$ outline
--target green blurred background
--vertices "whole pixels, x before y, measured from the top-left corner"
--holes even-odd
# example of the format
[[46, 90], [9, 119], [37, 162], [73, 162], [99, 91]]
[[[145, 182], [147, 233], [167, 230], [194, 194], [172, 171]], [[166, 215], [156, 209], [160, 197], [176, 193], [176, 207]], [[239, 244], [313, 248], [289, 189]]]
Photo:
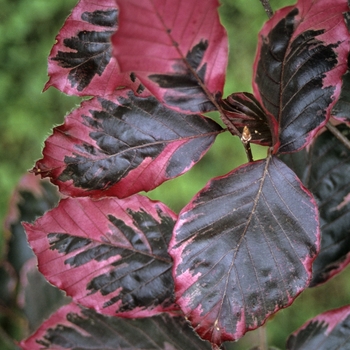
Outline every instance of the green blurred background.
[[[0, 0], [0, 145], [0, 220], [4, 220], [10, 195], [19, 178], [41, 157], [41, 150], [45, 139], [51, 132], [53, 126], [62, 123], [65, 115], [80, 102], [79, 98], [66, 96], [53, 88], [44, 93], [40, 93], [47, 79], [47, 57], [59, 30], [72, 7], [76, 4], [76, 0], [10, 0]], [[254, 59], [258, 32], [267, 17], [259, 0], [223, 0], [220, 10], [222, 21], [228, 31], [230, 43], [230, 58], [225, 89], [225, 94], [241, 91], [251, 92], [252, 64]], [[179, 178], [164, 184], [149, 195], [153, 198], [162, 200], [177, 212], [203, 187], [210, 178], [224, 174], [246, 161], [244, 150], [237, 139], [226, 133], [219, 136], [210, 151], [191, 171]], [[290, 308], [280, 311], [267, 326], [269, 344], [284, 348], [286, 336], [307, 320], [320, 312], [349, 303], [350, 284], [348, 281], [350, 270], [344, 272], [325, 285], [304, 292]], [[249, 332], [243, 339], [229, 347], [233, 349], [247, 349], [258, 343], [259, 331]], [[274, 10], [295, 3], [290, 0], [270, 0]], [[3, 257], [8, 239], [3, 230], [0, 234], [0, 249]], [[252, 151], [256, 159], [264, 157], [267, 150], [255, 146]], [[20, 337], [24, 335], [20, 330], [15, 337]]]

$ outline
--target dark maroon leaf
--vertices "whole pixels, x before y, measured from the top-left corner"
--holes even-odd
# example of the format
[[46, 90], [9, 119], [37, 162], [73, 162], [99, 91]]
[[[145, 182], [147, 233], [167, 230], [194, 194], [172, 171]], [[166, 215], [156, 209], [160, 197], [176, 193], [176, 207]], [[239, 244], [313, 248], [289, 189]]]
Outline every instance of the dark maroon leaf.
[[287, 350], [350, 350], [350, 306], [346, 306], [341, 308], [329, 311], [319, 315], [306, 323], [298, 330], [289, 337], [287, 343]]
[[319, 241], [318, 215], [315, 201], [296, 176], [287, 166], [275, 157], [269, 157], [268, 159], [247, 164], [222, 177], [212, 180], [181, 212], [175, 228], [169, 251], [174, 260], [174, 270], [176, 301], [201, 337], [219, 345], [224, 341], [239, 339], [246, 331], [254, 329], [263, 324], [268, 316], [291, 304], [300, 292], [308, 286], [311, 276], [311, 265], [318, 251]]
[[113, 92], [118, 87], [127, 86], [137, 91], [140, 86], [140, 81], [130, 78], [130, 74], [121, 73], [117, 61], [112, 55], [112, 50], [110, 38], [117, 29], [117, 24], [118, 10], [115, 0], [102, 0], [98, 1], [88, 0], [80, 0], [66, 21], [56, 38], [56, 43], [53, 47], [50, 54], [48, 72], [50, 78], [45, 86], [45, 90], [52, 86], [68, 94], [82, 96], [90, 95], [103, 96]]
[[350, 120], [350, 74], [349, 67], [350, 63], [349, 60], [349, 56], [348, 58], [348, 68], [347, 72], [343, 75], [341, 92], [338, 100], [334, 106], [331, 112], [332, 116], [337, 119], [342, 121], [349, 122]]
[[210, 345], [200, 340], [189, 326], [183, 317], [172, 317], [166, 314], [143, 319], [139, 319], [135, 320], [104, 316], [89, 309], [82, 308], [72, 302], [71, 304], [61, 308], [45, 322], [42, 325], [32, 336], [20, 343], [23, 350], [56, 349], [74, 349], [113, 350], [117, 349], [124, 350], [147, 350], [151, 349], [160, 350], [210, 350]]
[[109, 198], [94, 201], [89, 198], [67, 199], [61, 201], [58, 207], [48, 212], [33, 224], [24, 224], [30, 244], [38, 258], [39, 269], [51, 283], [64, 290], [77, 302], [85, 306], [93, 308], [104, 314], [128, 317], [142, 317], [173, 309], [173, 281], [171, 271], [172, 261], [167, 251], [176, 217], [166, 206], [158, 202], [153, 202], [144, 196], [136, 195], [124, 200]]
[[[282, 158], [299, 176], [305, 185], [314, 195], [318, 203], [320, 218], [322, 236], [320, 252], [313, 265], [313, 278], [310, 286], [315, 286], [326, 281], [344, 269], [350, 263], [350, 185], [349, 181], [350, 165], [350, 151], [331, 133], [327, 131], [319, 136], [309, 150], [305, 150], [291, 155], [284, 155]], [[338, 126], [338, 130], [350, 140], [350, 129], [343, 124], [342, 126]]]
[[115, 55], [123, 72], [134, 72], [141, 81], [154, 95], [158, 99], [169, 106], [179, 111], [192, 112], [202, 112], [215, 109], [213, 103], [217, 97], [221, 97], [225, 78], [228, 46], [226, 33], [224, 28], [220, 23], [217, 11], [218, 0], [191, 0], [173, 0], [165, 2], [161, 0], [132, 1], [128, 0], [117, 0], [120, 11], [119, 23], [120, 27], [112, 39]]
[[20, 284], [18, 294], [18, 304], [23, 311], [28, 323], [29, 332], [33, 332], [43, 321], [49, 317], [51, 313], [55, 311], [61, 306], [70, 302], [70, 298], [66, 297], [63, 292], [48, 282], [42, 274], [38, 270], [36, 257], [34, 257], [25, 263], [21, 271], [20, 280]]
[[[15, 301], [16, 295], [16, 290], [18, 283], [18, 275], [12, 265], [7, 261], [5, 260], [0, 263], [0, 286], [1, 284], [0, 293], [0, 305], [7, 305], [9, 308], [17, 302]], [[5, 316], [1, 321], [1, 325], [6, 323]], [[2, 310], [1, 315], [3, 316], [6, 311]]]
[[267, 118], [266, 114], [260, 104], [252, 94], [244, 92], [245, 93], [236, 93], [232, 94], [227, 98], [221, 101], [221, 105], [227, 117], [242, 134], [245, 125], [249, 128], [252, 137], [250, 142], [268, 146], [272, 146], [272, 137], [270, 129], [274, 129], [273, 125], [269, 125], [270, 118]]
[[254, 91], [258, 99], [279, 125], [278, 135], [280, 143], [275, 143], [275, 152], [283, 153], [296, 151], [309, 144], [316, 133], [329, 119], [331, 109], [339, 96], [341, 88], [341, 77], [345, 73], [347, 58], [349, 51], [349, 33], [342, 13], [349, 11], [347, 2], [342, 0], [333, 0], [331, 7], [327, 1], [317, 1], [299, 0], [295, 6], [285, 8], [277, 12], [272, 19], [267, 22], [260, 33], [259, 38], [258, 50], [254, 66]]
[[42, 180], [32, 174], [26, 174], [21, 178], [12, 195], [9, 206], [8, 212], [5, 218], [4, 227], [8, 232], [10, 236], [7, 259], [19, 274], [24, 263], [34, 255], [29, 247], [23, 227], [21, 223], [24, 221], [33, 222], [47, 211], [56, 205], [60, 197], [56, 187], [51, 184], [48, 180]]
[[199, 115], [184, 115], [162, 106], [154, 97], [143, 98], [134, 96], [131, 91], [119, 91], [107, 99], [97, 98], [84, 102], [80, 108], [72, 112], [66, 119], [64, 124], [54, 129], [53, 135], [46, 140], [43, 159], [37, 161], [34, 172], [44, 177], [48, 177], [60, 188], [61, 192], [73, 196], [86, 196], [97, 197], [112, 196], [125, 197], [143, 190], [150, 191], [165, 181], [181, 175], [197, 163], [210, 147], [222, 129], [219, 125], [210, 119]]

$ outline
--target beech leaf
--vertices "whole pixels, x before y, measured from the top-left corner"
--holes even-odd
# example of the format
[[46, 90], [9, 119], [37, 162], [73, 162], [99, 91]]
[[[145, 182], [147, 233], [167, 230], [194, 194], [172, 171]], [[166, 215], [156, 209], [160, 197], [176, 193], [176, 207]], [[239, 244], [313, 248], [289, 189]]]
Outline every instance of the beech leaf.
[[164, 107], [153, 97], [142, 98], [136, 96], [130, 91], [119, 91], [107, 98], [96, 98], [83, 102], [81, 107], [66, 117], [64, 124], [54, 129], [53, 135], [46, 140], [42, 159], [37, 161], [33, 171], [43, 177], [50, 177], [53, 183], [59, 186], [61, 192], [68, 195], [97, 197], [112, 196], [125, 197], [140, 191], [150, 191], [165, 181], [178, 176], [189, 170], [207, 151], [222, 130], [220, 126], [210, 119], [199, 115], [185, 115]]
[[119, 66], [116, 60], [112, 55], [112, 50], [110, 38], [117, 29], [118, 17], [118, 10], [115, 0], [102, 0], [98, 1], [88, 0], [80, 0], [66, 21], [56, 38], [56, 43], [53, 47], [50, 53], [48, 65], [48, 72], [50, 79], [46, 84], [44, 90], [52, 86], [69, 95], [87, 96], [88, 95], [103, 96], [112, 92], [118, 87], [127, 86], [140, 93], [143, 91], [139, 81], [131, 78], [129, 74], [120, 72]]
[[8, 248], [7, 259], [19, 275], [23, 266], [29, 259], [33, 257], [33, 253], [28, 244], [22, 224], [23, 221], [29, 222], [33, 222], [48, 210], [53, 208], [59, 201], [60, 195], [56, 187], [51, 184], [47, 179], [42, 180], [33, 174], [28, 173], [21, 178], [16, 187], [11, 197], [8, 212], [4, 221], [4, 227], [8, 232], [10, 238]]
[[[332, 116], [333, 117], [339, 120], [347, 122], [350, 122], [350, 72], [349, 65], [350, 67], [349, 56], [348, 59], [348, 69], [342, 78], [342, 87], [340, 95], [338, 100], [334, 106], [331, 112]], [[350, 16], [349, 19], [350, 21]]]
[[[282, 158], [298, 175], [305, 185], [314, 195], [318, 203], [320, 218], [322, 236], [320, 252], [313, 265], [313, 278], [310, 286], [315, 286], [326, 281], [344, 269], [350, 263], [350, 239], [349, 235], [350, 227], [350, 185], [348, 175], [350, 171], [350, 154], [348, 149], [329, 131], [325, 131], [316, 140], [308, 150], [304, 150], [295, 154], [285, 155]], [[345, 125], [341, 125], [337, 127], [340, 132], [350, 140], [350, 133], [349, 128]]]
[[202, 338], [218, 345], [227, 340], [237, 340], [246, 332], [262, 325], [268, 316], [290, 305], [303, 289], [307, 287], [311, 277], [311, 266], [319, 247], [319, 229], [317, 208], [313, 197], [303, 186], [295, 174], [282, 162], [274, 157], [250, 163], [239, 168], [226, 175], [210, 181], [180, 213], [175, 228], [169, 251], [174, 260], [174, 273], [176, 301], [194, 328]]
[[251, 133], [251, 141], [249, 142], [267, 146], [272, 146], [272, 139], [271, 128], [273, 131], [275, 126], [268, 123], [272, 120], [266, 116], [267, 115], [257, 99], [250, 93], [242, 92], [244, 93], [233, 93], [225, 99], [221, 101], [221, 105], [224, 111], [226, 116], [242, 134], [244, 127], [248, 127]]
[[171, 273], [172, 261], [167, 252], [168, 245], [176, 217], [166, 206], [158, 202], [153, 202], [144, 196], [136, 195], [124, 200], [109, 198], [94, 201], [89, 198], [68, 198], [61, 201], [58, 207], [48, 212], [33, 224], [24, 224], [30, 244], [38, 258], [39, 269], [51, 283], [62, 289], [78, 303], [108, 315], [119, 315], [125, 317], [143, 317], [178, 308], [173, 305], [173, 282]]
[[307, 322], [299, 329], [288, 338], [286, 350], [326, 350], [333, 349], [350, 350], [350, 306], [346, 306], [338, 309], [328, 311], [319, 315]]
[[257, 54], [254, 65], [254, 71], [253, 86], [255, 95], [270, 115], [279, 125], [278, 136], [279, 142], [276, 142], [274, 152], [285, 153], [299, 150], [311, 142], [317, 131], [325, 125], [330, 116], [330, 111], [339, 97], [342, 83], [342, 77], [347, 68], [346, 64], [349, 51], [350, 36], [343, 14], [349, 12], [348, 2], [341, 0], [333, 0], [331, 7], [327, 1], [319, 1], [299, 0], [295, 6], [288, 7], [276, 12], [274, 16], [264, 26], [260, 33]]
[[188, 112], [204, 112], [216, 109], [212, 101], [221, 96], [223, 90], [228, 54], [227, 36], [224, 28], [221, 24], [217, 10], [218, 0], [173, 0], [165, 2], [161, 0], [145, 0], [141, 2], [134, 0], [117, 0], [120, 10], [119, 29], [113, 36], [114, 54], [123, 72], [134, 72], [144, 86], [152, 92], [156, 98], [176, 110]]
[[151, 349], [164, 350], [210, 350], [210, 345], [200, 340], [195, 334], [183, 317], [172, 317], [166, 314], [143, 319], [125, 319], [105, 316], [97, 313], [93, 310], [83, 308], [73, 303], [61, 308], [46, 321], [41, 326], [36, 332], [27, 339], [23, 340], [20, 344], [23, 350], [39, 350], [44, 348], [49, 349], [84, 349], [105, 350], [109, 349], [132, 350], [147, 350]]

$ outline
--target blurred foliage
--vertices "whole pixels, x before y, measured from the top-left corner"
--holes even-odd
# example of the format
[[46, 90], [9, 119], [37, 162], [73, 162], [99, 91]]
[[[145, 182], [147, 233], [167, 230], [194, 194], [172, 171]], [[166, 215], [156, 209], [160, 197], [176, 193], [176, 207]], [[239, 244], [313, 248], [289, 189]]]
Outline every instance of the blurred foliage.
[[51, 89], [43, 95], [41, 91], [47, 79], [47, 58], [56, 36], [71, 8], [75, 5], [76, 1], [72, 0], [49, 1], [41, 0], [33, 0], [29, 1], [19, 0], [6, 1], [0, 0], [1, 9], [0, 14], [0, 106], [1, 113], [0, 124], [0, 221], [4, 218], [10, 194], [19, 179], [28, 169], [32, 168], [34, 161], [40, 157], [44, 139], [50, 132], [54, 124], [62, 123], [64, 115], [79, 102], [78, 98], [65, 96], [55, 89]]
[[[51, 132], [53, 126], [62, 123], [65, 115], [80, 102], [79, 98], [66, 96], [52, 88], [43, 94], [41, 92], [47, 79], [47, 57], [57, 33], [77, 0], [48, 1], [44, 0], [0, 0], [0, 105], [1, 109], [0, 130], [0, 190], [0, 221], [4, 220], [10, 195], [19, 179], [26, 171], [32, 167], [36, 159], [40, 158], [44, 140]], [[267, 18], [263, 8], [259, 0], [222, 0], [220, 11], [222, 22], [228, 30], [230, 46], [230, 58], [225, 89], [225, 96], [233, 92], [246, 91], [251, 92], [252, 69], [259, 30]], [[237, 138], [226, 133], [219, 135], [213, 147], [191, 171], [177, 179], [167, 182], [149, 194], [152, 198], [162, 200], [177, 212], [213, 177], [225, 174], [246, 161], [244, 150]], [[349, 268], [324, 285], [305, 291], [290, 308], [280, 311], [266, 326], [269, 344], [284, 349], [287, 335], [299, 327], [308, 319], [323, 311], [349, 303], [350, 285], [348, 281], [350, 272]], [[15, 350], [12, 339], [19, 339], [23, 334], [23, 319], [15, 310], [6, 316], [0, 310], [0, 324], [4, 317], [11, 320], [4, 329], [0, 327], [0, 346], [2, 350]], [[249, 333], [236, 343], [229, 345], [228, 349], [248, 349], [258, 344], [261, 332], [257, 330]], [[295, 3], [291, 0], [269, 0], [274, 10]], [[252, 147], [255, 160], [266, 156], [266, 150], [261, 147]], [[5, 243], [3, 232], [0, 232], [0, 251], [4, 251]], [[2, 293], [0, 277], [0, 298]], [[8, 274], [14, 273], [9, 269]]]

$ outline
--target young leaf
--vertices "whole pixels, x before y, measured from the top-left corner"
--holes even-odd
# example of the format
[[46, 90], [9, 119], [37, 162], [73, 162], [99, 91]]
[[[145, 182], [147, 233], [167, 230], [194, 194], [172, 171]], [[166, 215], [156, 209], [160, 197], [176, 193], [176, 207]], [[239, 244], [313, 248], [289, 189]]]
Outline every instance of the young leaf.
[[228, 49], [227, 36], [224, 28], [220, 23], [217, 11], [218, 0], [173, 0], [165, 2], [161, 0], [146, 0], [142, 2], [134, 0], [117, 0], [120, 9], [119, 28], [112, 38], [114, 53], [123, 72], [134, 72], [141, 81], [160, 101], [177, 110], [187, 112], [203, 112], [215, 109], [213, 102], [217, 97], [222, 95], [228, 55]]
[[331, 7], [327, 1], [317, 1], [299, 0], [295, 6], [285, 8], [277, 12], [272, 19], [267, 22], [260, 33], [257, 54], [254, 65], [254, 94], [279, 125], [278, 137], [280, 142], [275, 144], [275, 152], [283, 153], [296, 151], [309, 144], [316, 133], [329, 119], [331, 110], [339, 96], [342, 83], [341, 78], [347, 67], [346, 63], [349, 50], [349, 40], [350, 36], [343, 16], [349, 9], [347, 2], [343, 0], [333, 0]]
[[66, 21], [56, 38], [56, 43], [53, 47], [49, 56], [48, 71], [50, 78], [46, 84], [44, 90], [52, 86], [68, 94], [82, 96], [90, 95], [103, 96], [112, 92], [118, 87], [123, 86], [127, 86], [133, 88], [135, 92], [140, 86], [140, 81], [132, 81], [129, 74], [121, 73], [117, 61], [112, 55], [112, 49], [110, 39], [112, 35], [117, 29], [117, 23], [118, 11], [115, 0], [101, 0], [97, 2], [90, 0], [80, 0]]
[[27, 339], [20, 342], [20, 344], [23, 350], [54, 349], [84, 349], [105, 350], [109, 349], [142, 350], [154, 349], [161, 350], [210, 350], [209, 344], [200, 340], [189, 326], [183, 317], [172, 317], [166, 314], [144, 319], [136, 319], [136, 320], [105, 316], [97, 313], [92, 310], [83, 308], [73, 303], [61, 308], [45, 322], [41, 326], [36, 332]]
[[108, 315], [119, 315], [125, 317], [145, 317], [176, 308], [173, 304], [173, 281], [171, 271], [172, 261], [167, 252], [168, 245], [176, 217], [166, 206], [158, 202], [153, 202], [144, 196], [136, 195], [124, 200], [109, 198], [94, 201], [89, 198], [65, 199], [60, 202], [58, 207], [48, 212], [33, 224], [24, 224], [29, 242], [38, 258], [39, 269], [49, 281], [72, 296], [74, 301]]
[[44, 177], [50, 177], [63, 193], [73, 196], [86, 196], [97, 197], [112, 196], [125, 197], [143, 190], [150, 191], [165, 181], [178, 176], [190, 169], [204, 154], [210, 147], [222, 129], [219, 125], [210, 119], [199, 115], [184, 115], [162, 106], [154, 97], [142, 98], [134, 96], [132, 92], [119, 91], [108, 98], [96, 98], [83, 102], [82, 106], [70, 114], [63, 125], [55, 128], [53, 135], [46, 140], [43, 159], [37, 161], [34, 172]]
[[[350, 186], [348, 174], [350, 173], [350, 156], [349, 151], [331, 132], [327, 131], [319, 136], [309, 150], [305, 150], [291, 155], [285, 155], [281, 158], [298, 174], [306, 187], [313, 193], [318, 203], [320, 214], [321, 230], [322, 234], [321, 247], [320, 252], [313, 265], [313, 277], [310, 286], [315, 286], [326, 281], [344, 269], [350, 263], [350, 239], [349, 235], [350, 225]], [[350, 131], [347, 126], [343, 125], [337, 127], [340, 132], [350, 140]]]
[[274, 125], [269, 126], [271, 119], [267, 117], [261, 105], [252, 94], [244, 92], [245, 93], [235, 93], [222, 100], [220, 103], [227, 117], [242, 134], [244, 126], [247, 126], [251, 132], [251, 138], [250, 142], [267, 146], [272, 146], [272, 137], [270, 129], [274, 130]]
[[283, 163], [274, 156], [265, 160], [247, 164], [222, 177], [212, 180], [181, 212], [174, 229], [169, 251], [174, 260], [174, 272], [176, 301], [201, 337], [219, 345], [224, 341], [238, 339], [246, 332], [262, 325], [268, 316], [291, 304], [300, 292], [307, 287], [311, 276], [311, 265], [317, 253], [319, 244], [319, 232], [317, 207], [311, 195], [302, 185], [294, 173]]
[[321, 314], [307, 322], [298, 330], [288, 338], [286, 350], [327, 350], [331, 349], [350, 350], [350, 306], [346, 306], [341, 308], [329, 311]]

